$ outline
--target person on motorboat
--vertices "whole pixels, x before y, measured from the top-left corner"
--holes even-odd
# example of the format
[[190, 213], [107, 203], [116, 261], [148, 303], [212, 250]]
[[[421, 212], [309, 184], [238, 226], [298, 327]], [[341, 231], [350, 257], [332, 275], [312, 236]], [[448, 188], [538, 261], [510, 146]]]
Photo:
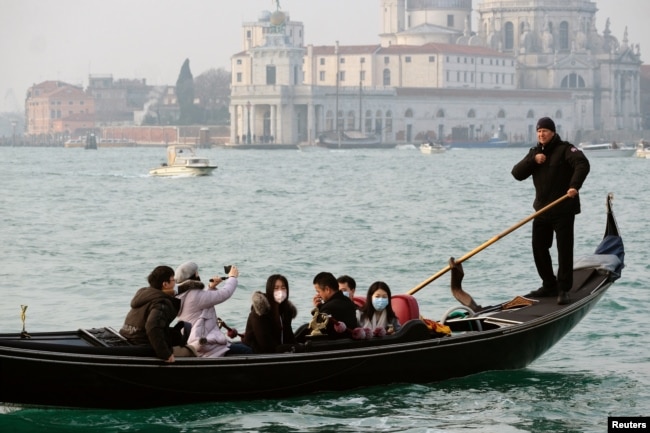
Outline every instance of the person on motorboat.
[[297, 316], [297, 309], [289, 299], [289, 283], [285, 276], [278, 274], [273, 274], [267, 278], [265, 293], [257, 290], [252, 296], [252, 305], [248, 318], [244, 335], [242, 339], [243, 343], [252, 348], [254, 353], [275, 353], [287, 345], [292, 345], [296, 342], [292, 327], [292, 320]]
[[391, 291], [388, 285], [382, 281], [377, 281], [371, 284], [367, 292], [366, 300], [364, 304], [359, 310], [359, 323], [360, 327], [370, 329], [375, 336], [381, 336], [399, 331], [401, 327], [400, 323], [391, 305]]
[[[548, 117], [538, 119], [537, 128], [538, 145], [529, 150], [528, 154], [514, 166], [511, 173], [516, 180], [522, 181], [532, 176], [536, 194], [533, 206], [537, 211], [567, 194], [571, 198], [563, 202], [533, 220], [532, 231], [532, 246], [534, 259], [538, 273], [542, 281], [542, 287], [529, 293], [528, 297], [550, 297], [557, 296], [557, 303], [562, 306], [570, 302], [569, 292], [573, 284], [574, 215], [580, 214], [580, 202], [578, 192], [590, 171], [590, 164], [583, 152], [572, 144], [562, 140], [557, 133], [554, 121]], [[558, 269], [556, 277], [553, 267], [550, 252], [554, 233], [557, 243]]]
[[[199, 357], [217, 357], [252, 353], [251, 348], [242, 343], [231, 343], [218, 326], [218, 319], [215, 306], [228, 300], [237, 289], [239, 272], [236, 266], [231, 266], [227, 277], [213, 276], [205, 289], [203, 283], [197, 284], [200, 280], [197, 264], [191, 261], [180, 265], [174, 274], [179, 288], [177, 297], [180, 301], [180, 307], [178, 313], [178, 319], [193, 324], [187, 344], [192, 346]], [[227, 281], [221, 289], [216, 288], [223, 280]]]
[[319, 302], [315, 309], [315, 313], [325, 314], [335, 319], [328, 322], [326, 331], [329, 338], [347, 338], [346, 332], [339, 332], [335, 326], [338, 322], [343, 322], [345, 329], [351, 330], [358, 327], [358, 323], [356, 315], [356, 308], [354, 302], [343, 294], [339, 289], [339, 285], [337, 280], [334, 275], [328, 272], [321, 272], [314, 277], [313, 282], [316, 293], [315, 302]]
[[131, 308], [119, 333], [133, 344], [144, 345], [151, 345], [157, 357], [169, 363], [175, 362], [173, 345], [178, 342], [174, 342], [172, 336], [172, 328], [168, 327], [176, 317], [180, 307], [181, 302], [174, 297], [175, 282], [173, 269], [168, 266], [158, 266], [149, 274], [148, 279], [149, 286], [138, 290], [130, 303]]

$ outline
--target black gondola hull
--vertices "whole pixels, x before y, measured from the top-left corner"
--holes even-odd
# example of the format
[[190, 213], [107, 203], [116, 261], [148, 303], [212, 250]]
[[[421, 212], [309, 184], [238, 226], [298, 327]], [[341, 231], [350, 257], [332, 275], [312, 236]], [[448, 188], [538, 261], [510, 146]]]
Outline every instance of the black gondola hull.
[[322, 391], [344, 390], [395, 383], [429, 383], [491, 370], [523, 369], [542, 355], [578, 324], [605, 292], [606, 285], [592, 295], [550, 317], [534, 322], [488, 331], [466, 333], [460, 336], [430, 338], [426, 340], [373, 346], [351, 350], [338, 350], [270, 355], [236, 356], [215, 359], [179, 358], [175, 364], [169, 365], [151, 357], [102, 355], [51, 352], [18, 347], [6, 347], [1, 342], [7, 335], [0, 336], [0, 402], [81, 407], [133, 408], [175, 405], [195, 402], [263, 398], [278, 398]]

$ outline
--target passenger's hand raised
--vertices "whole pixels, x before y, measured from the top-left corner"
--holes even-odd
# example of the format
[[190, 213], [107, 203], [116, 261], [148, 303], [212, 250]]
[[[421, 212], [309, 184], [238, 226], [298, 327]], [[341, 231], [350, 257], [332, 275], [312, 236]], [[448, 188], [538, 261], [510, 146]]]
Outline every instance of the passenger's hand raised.
[[222, 277], [218, 276], [213, 276], [209, 281], [209, 288], [211, 289], [215, 289], [217, 285], [221, 283], [223, 281]]

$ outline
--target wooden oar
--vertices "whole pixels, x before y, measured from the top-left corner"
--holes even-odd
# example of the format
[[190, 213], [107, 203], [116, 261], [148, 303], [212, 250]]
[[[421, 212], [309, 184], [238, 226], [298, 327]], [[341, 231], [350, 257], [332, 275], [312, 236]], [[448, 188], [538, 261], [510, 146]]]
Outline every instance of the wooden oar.
[[[559, 198], [506, 230], [500, 233], [468, 253], [454, 261], [457, 263], [462, 263], [476, 254], [499, 240], [548, 210], [570, 197], [566, 194]], [[448, 265], [436, 273], [407, 292], [407, 294], [412, 295], [444, 274], [452, 268]]]

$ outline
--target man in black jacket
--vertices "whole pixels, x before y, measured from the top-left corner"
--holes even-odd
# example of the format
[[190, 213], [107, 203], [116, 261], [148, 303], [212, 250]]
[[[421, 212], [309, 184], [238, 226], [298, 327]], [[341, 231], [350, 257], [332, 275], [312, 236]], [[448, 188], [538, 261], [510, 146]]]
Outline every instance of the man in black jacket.
[[170, 324], [175, 318], [179, 310], [181, 301], [174, 297], [175, 282], [173, 269], [167, 266], [157, 266], [148, 277], [149, 286], [139, 289], [131, 301], [131, 309], [127, 315], [123, 326], [119, 333], [134, 344], [151, 345], [158, 357], [166, 362], [171, 363], [175, 362]]
[[[536, 192], [533, 208], [538, 210], [567, 194], [571, 198], [560, 203], [534, 219], [532, 230], [532, 246], [534, 258], [538, 273], [543, 282], [542, 287], [526, 295], [532, 297], [557, 296], [557, 302], [561, 305], [569, 304], [570, 300], [568, 292], [572, 288], [573, 280], [574, 223], [576, 214], [580, 213], [580, 204], [578, 193], [590, 170], [589, 162], [581, 150], [570, 143], [563, 141], [556, 132], [554, 120], [544, 116], [537, 123], [538, 144], [518, 163], [512, 168], [512, 176], [520, 181], [532, 176]], [[557, 241], [558, 261], [557, 278], [554, 272], [550, 252], [554, 232]]]
[[[321, 304], [317, 306], [319, 312], [329, 315], [337, 321], [345, 323], [346, 329], [350, 331], [358, 326], [356, 314], [356, 308], [354, 302], [340, 291], [338, 282], [334, 275], [328, 272], [321, 272], [314, 277], [313, 282], [317, 294], [314, 301], [320, 300]], [[333, 338], [348, 337], [348, 334], [338, 334], [334, 328], [333, 324], [329, 323], [327, 327], [328, 337]]]

